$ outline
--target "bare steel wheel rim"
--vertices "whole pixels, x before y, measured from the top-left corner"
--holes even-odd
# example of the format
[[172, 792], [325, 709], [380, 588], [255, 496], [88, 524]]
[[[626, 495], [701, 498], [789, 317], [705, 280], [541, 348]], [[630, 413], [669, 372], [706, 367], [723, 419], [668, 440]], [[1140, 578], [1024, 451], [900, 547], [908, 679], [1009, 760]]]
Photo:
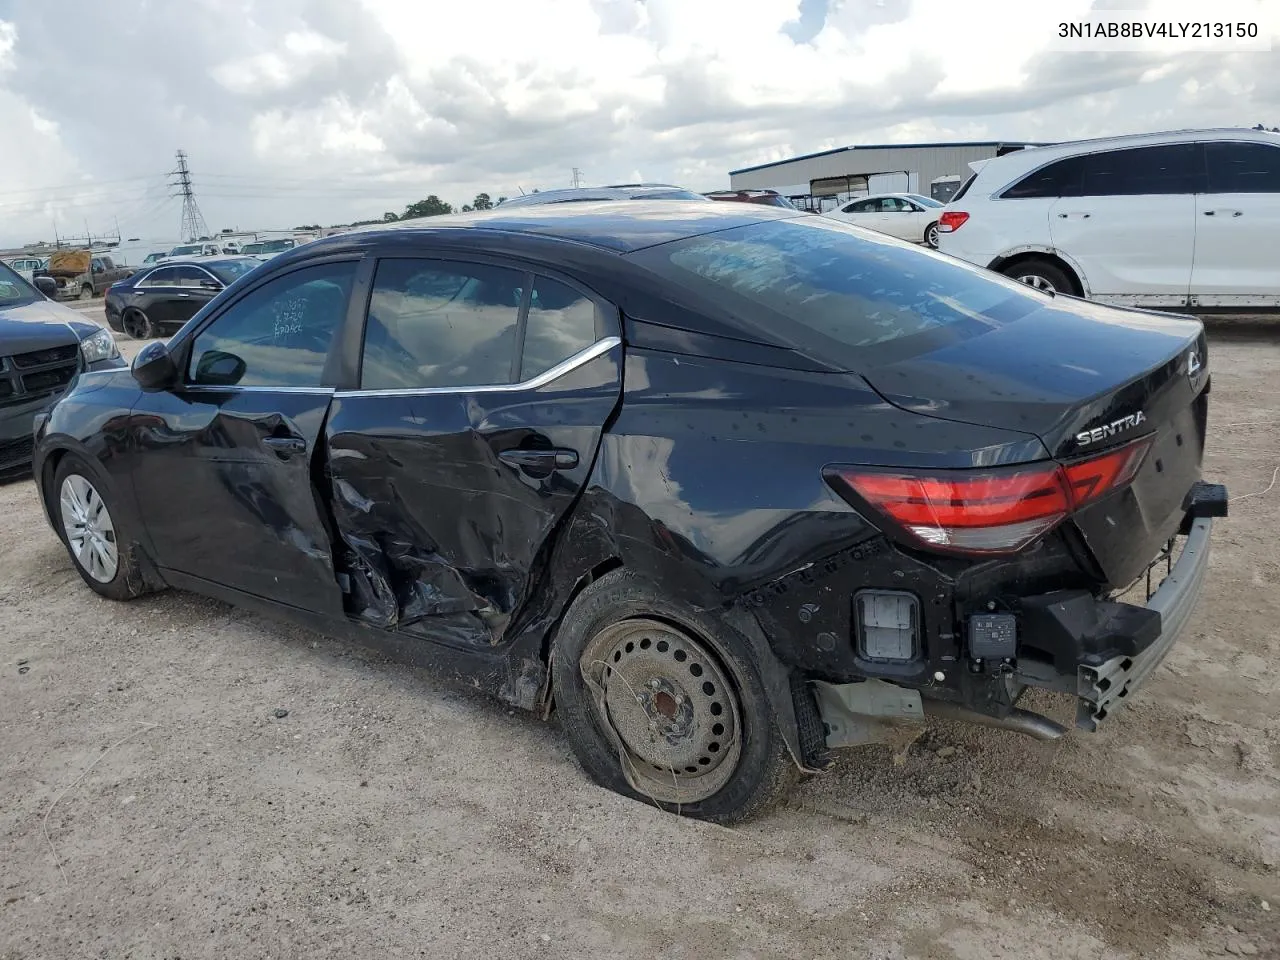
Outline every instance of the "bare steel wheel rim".
[[113, 522], [104, 500], [90, 481], [78, 474], [70, 474], [63, 481], [60, 492], [60, 508], [63, 527], [74, 558], [83, 570], [97, 582], [108, 583], [116, 576], [119, 561], [118, 548]]
[[1025, 284], [1039, 290], [1046, 292], [1056, 292], [1056, 287], [1046, 278], [1037, 274], [1026, 274], [1015, 277], [1017, 281]]
[[599, 722], [615, 735], [625, 776], [634, 788], [657, 801], [676, 804], [703, 801], [723, 788], [737, 768], [741, 754], [742, 731], [738, 693], [714, 655], [704, 645], [673, 626], [645, 617], [621, 621], [600, 631], [585, 647], [579, 663]]

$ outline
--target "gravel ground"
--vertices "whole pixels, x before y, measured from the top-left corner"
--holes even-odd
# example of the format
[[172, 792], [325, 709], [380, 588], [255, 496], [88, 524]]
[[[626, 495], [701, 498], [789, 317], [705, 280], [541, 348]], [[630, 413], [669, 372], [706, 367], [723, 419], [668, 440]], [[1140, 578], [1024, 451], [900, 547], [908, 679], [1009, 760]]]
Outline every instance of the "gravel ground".
[[1098, 734], [1043, 744], [998, 731], [938, 724], [898, 754], [882, 745], [846, 752], [833, 772], [807, 782], [773, 815], [733, 830], [677, 819], [599, 789], [584, 780], [559, 730], [356, 648], [175, 591], [123, 605], [99, 599], [80, 582], [24, 480], [0, 490], [0, 960], [36, 958], [605, 957], [941, 960], [1280, 957], [1280, 551], [1280, 484], [1265, 491], [1280, 463], [1280, 343], [1255, 329], [1223, 329], [1213, 335], [1214, 395], [1206, 473], [1241, 497], [1216, 532], [1210, 582], [1190, 632], [1137, 698]]

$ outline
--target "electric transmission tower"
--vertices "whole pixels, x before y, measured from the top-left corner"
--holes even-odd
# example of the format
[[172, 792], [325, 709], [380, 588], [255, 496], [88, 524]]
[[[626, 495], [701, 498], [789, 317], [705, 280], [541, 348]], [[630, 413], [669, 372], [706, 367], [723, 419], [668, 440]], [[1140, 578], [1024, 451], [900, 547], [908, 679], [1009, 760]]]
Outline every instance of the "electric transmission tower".
[[576, 167], [572, 167], [572, 186], [579, 189], [582, 185], [582, 171]]
[[180, 233], [183, 242], [190, 242], [209, 236], [209, 230], [195, 198], [186, 154], [182, 149], [176, 152], [177, 169], [171, 172], [170, 186], [176, 188], [172, 196], [181, 197], [183, 202], [181, 218]]

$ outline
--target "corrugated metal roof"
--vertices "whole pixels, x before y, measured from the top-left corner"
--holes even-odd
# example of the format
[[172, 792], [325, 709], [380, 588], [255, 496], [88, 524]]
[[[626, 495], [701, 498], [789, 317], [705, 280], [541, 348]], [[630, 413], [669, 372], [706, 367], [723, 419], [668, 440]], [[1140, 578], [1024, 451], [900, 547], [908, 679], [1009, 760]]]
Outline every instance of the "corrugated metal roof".
[[1008, 147], [1021, 148], [1050, 145], [1044, 142], [1002, 141], [968, 141], [962, 142], [909, 143], [865, 144], [852, 145], [793, 157], [782, 160], [731, 170], [730, 175], [739, 174], [821, 157], [833, 155], [849, 151], [898, 149], [899, 150], [941, 148], [987, 147], [1001, 148]]

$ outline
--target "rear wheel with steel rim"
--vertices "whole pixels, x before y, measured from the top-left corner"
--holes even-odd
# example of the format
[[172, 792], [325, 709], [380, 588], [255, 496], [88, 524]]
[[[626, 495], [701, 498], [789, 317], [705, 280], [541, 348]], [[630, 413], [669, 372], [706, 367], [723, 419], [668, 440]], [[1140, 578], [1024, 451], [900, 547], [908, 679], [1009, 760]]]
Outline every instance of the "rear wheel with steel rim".
[[737, 766], [741, 751], [738, 694], [711, 652], [682, 631], [659, 621], [640, 618], [620, 621], [600, 631], [589, 642], [580, 659], [580, 669], [592, 693], [598, 721], [609, 724], [620, 739], [620, 759], [639, 788], [657, 801], [678, 804], [707, 800], [725, 785]]
[[1076, 285], [1068, 274], [1061, 267], [1050, 261], [1034, 258], [1029, 258], [1001, 268], [1000, 272], [1019, 282], [1046, 293], [1054, 294], [1059, 293], [1074, 295], [1076, 291]]
[[124, 600], [140, 595], [147, 589], [134, 555], [134, 545], [128, 534], [127, 521], [114, 506], [110, 491], [96, 471], [75, 454], [65, 454], [45, 488], [46, 496], [60, 533], [77, 571], [85, 582], [98, 593], [111, 599]]
[[619, 568], [585, 588], [566, 613], [555, 638], [551, 661], [555, 710], [581, 764], [593, 779], [612, 790], [678, 814], [725, 823], [740, 821], [762, 812], [784, 795], [799, 773], [788, 751], [750, 644], [716, 616], [684, 605], [633, 572]]
[[927, 246], [931, 248], [937, 248], [939, 244], [938, 241], [938, 224], [935, 222], [928, 225], [924, 234], [924, 241]]

